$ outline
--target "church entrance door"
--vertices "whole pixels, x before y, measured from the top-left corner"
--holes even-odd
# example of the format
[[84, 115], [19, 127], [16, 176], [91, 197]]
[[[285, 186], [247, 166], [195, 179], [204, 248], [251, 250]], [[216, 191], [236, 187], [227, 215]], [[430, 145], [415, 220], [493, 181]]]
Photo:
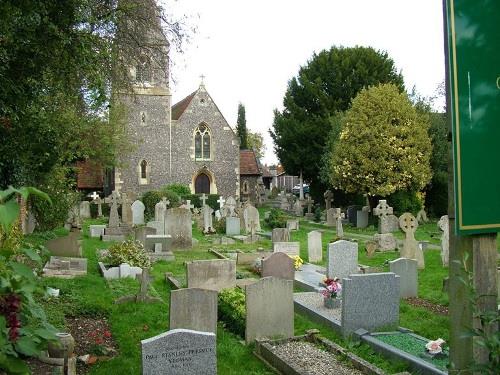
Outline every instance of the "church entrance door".
[[210, 182], [209, 178], [206, 174], [202, 173], [196, 177], [195, 184], [195, 192], [196, 194], [200, 194], [204, 193], [206, 194], [210, 194]]

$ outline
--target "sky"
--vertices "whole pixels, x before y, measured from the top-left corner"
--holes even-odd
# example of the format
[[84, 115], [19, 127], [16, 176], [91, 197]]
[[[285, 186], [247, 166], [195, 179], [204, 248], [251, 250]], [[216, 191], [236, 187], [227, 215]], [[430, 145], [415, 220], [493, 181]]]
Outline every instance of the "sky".
[[281, 109], [288, 82], [312, 58], [313, 53], [336, 46], [368, 46], [387, 52], [403, 75], [408, 92], [415, 86], [419, 94], [427, 97], [435, 95], [437, 86], [444, 81], [444, 64], [442, 2], [437, 0], [421, 0], [417, 1], [401, 0], [310, 0], [306, 1], [286, 0], [175, 0], [165, 4], [175, 18], [185, 14], [187, 24], [198, 28], [181, 54], [171, 52], [172, 102], [176, 103], [198, 88], [203, 74], [205, 87], [230, 125], [235, 128], [239, 101], [245, 105], [247, 126], [250, 131], [263, 133], [267, 152], [261, 162], [274, 165], [277, 161], [268, 131], [272, 126], [274, 109]]

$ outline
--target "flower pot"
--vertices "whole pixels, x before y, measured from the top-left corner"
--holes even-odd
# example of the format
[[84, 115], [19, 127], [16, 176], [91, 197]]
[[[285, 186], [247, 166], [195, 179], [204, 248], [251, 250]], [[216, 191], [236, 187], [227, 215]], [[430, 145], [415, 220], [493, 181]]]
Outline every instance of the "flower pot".
[[338, 308], [340, 308], [341, 301], [337, 298], [324, 298], [324, 306], [329, 309]]
[[75, 346], [75, 341], [70, 333], [62, 333], [56, 333], [57, 341], [49, 342], [48, 346], [48, 350], [50, 358], [64, 358], [65, 352], [67, 352], [68, 357], [72, 357]]

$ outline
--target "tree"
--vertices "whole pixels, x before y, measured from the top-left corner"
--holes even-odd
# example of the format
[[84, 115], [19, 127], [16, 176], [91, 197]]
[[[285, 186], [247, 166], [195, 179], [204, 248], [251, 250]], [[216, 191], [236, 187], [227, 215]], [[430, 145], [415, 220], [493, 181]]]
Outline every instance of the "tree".
[[329, 50], [324, 50], [313, 56], [306, 66], [300, 68], [298, 75], [289, 81], [287, 90], [283, 101], [284, 107], [283, 111], [275, 110], [273, 128], [270, 133], [274, 143], [275, 152], [287, 172], [291, 174], [299, 174], [303, 172], [303, 177], [314, 185], [321, 185], [320, 177], [321, 159], [329, 133], [337, 122], [337, 114], [345, 111], [349, 108], [351, 101], [362, 88], [381, 83], [392, 83], [403, 91], [403, 78], [396, 70], [393, 60], [384, 52], [377, 51], [372, 48], [361, 47], [347, 48], [334, 46]]
[[245, 106], [241, 103], [238, 104], [238, 109], [237, 124], [236, 128], [238, 136], [240, 139], [240, 149], [247, 149], [248, 147], [248, 133], [246, 125], [246, 123]]
[[416, 110], [405, 93], [401, 93], [395, 85], [384, 84], [363, 90], [357, 95], [342, 121], [341, 132], [332, 157], [330, 178], [333, 185], [347, 192], [356, 192], [367, 193], [372, 196], [386, 196], [395, 192], [404, 190], [419, 191], [431, 180], [430, 157], [432, 148], [428, 133], [429, 118]]
[[266, 149], [264, 142], [262, 133], [249, 131], [247, 137], [247, 142], [248, 148], [254, 150], [256, 157], [260, 159], [263, 157]]

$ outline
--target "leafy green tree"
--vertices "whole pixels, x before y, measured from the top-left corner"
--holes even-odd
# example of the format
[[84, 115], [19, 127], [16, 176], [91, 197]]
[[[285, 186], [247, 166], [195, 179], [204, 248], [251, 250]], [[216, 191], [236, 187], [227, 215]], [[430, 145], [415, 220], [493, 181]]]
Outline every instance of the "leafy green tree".
[[397, 86], [389, 84], [383, 84], [363, 90], [357, 95], [342, 121], [342, 128], [332, 157], [330, 178], [333, 185], [347, 192], [367, 193], [371, 196], [385, 196], [401, 190], [418, 191], [424, 188], [431, 178], [430, 157], [432, 148], [428, 132], [429, 118], [416, 110], [405, 93], [400, 92]]
[[236, 128], [238, 136], [240, 139], [240, 149], [247, 149], [248, 147], [248, 133], [246, 125], [246, 120], [245, 107], [242, 103], [238, 103], [238, 110], [237, 123]]
[[330, 50], [324, 50], [314, 55], [306, 65], [300, 68], [298, 75], [290, 80], [283, 102], [284, 107], [282, 111], [275, 110], [273, 128], [270, 132], [276, 153], [288, 174], [303, 174], [304, 179], [312, 183], [312, 188], [321, 184], [320, 176], [321, 160], [330, 131], [338, 123], [336, 116], [349, 108], [351, 101], [363, 88], [381, 83], [394, 83], [402, 92], [403, 88], [403, 78], [396, 70], [393, 60], [384, 52], [377, 51], [369, 47], [346, 48], [333, 46]]
[[266, 149], [264, 142], [262, 133], [249, 131], [247, 137], [247, 142], [248, 148], [254, 150], [256, 156], [260, 159], [263, 157]]

